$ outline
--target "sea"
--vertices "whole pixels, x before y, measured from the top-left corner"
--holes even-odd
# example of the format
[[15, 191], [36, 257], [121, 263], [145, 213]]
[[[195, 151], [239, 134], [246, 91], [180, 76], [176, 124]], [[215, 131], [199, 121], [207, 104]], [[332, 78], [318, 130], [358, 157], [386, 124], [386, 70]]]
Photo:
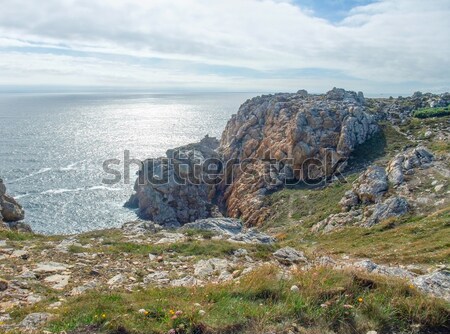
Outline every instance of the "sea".
[[[228, 120], [248, 98], [259, 94], [251, 93], [133, 94], [129, 93], [63, 94], [10, 94], [2, 93], [0, 97], [0, 176], [6, 185], [8, 193], [17, 199], [24, 208], [26, 215], [24, 222], [28, 223], [35, 232], [45, 234], [72, 234], [107, 228], [119, 227], [124, 223], [137, 218], [135, 211], [122, 207], [133, 191], [137, 166], [132, 165], [130, 178], [126, 181], [124, 167], [125, 155], [127, 151], [130, 158], [143, 160], [147, 158], [163, 156], [167, 149], [198, 141], [206, 135], [220, 137]], [[111, 175], [104, 171], [105, 161], [114, 161], [114, 168], [122, 173], [121, 181], [113, 184], [105, 183], [105, 179], [111, 179]]]

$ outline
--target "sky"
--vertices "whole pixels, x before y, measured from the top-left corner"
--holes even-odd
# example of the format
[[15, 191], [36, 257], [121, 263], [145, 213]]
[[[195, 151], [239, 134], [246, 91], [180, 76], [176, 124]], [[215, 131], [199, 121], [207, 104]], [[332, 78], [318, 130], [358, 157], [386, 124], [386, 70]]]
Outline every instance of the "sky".
[[302, 89], [317, 93], [338, 87], [364, 92], [369, 95], [392, 94], [409, 94], [419, 90], [437, 92], [450, 91], [450, 0], [153, 0], [0, 0], [0, 91], [52, 89], [57, 90], [130, 90], [154, 92], [171, 91], [234, 91], [263, 92], [294, 91]]

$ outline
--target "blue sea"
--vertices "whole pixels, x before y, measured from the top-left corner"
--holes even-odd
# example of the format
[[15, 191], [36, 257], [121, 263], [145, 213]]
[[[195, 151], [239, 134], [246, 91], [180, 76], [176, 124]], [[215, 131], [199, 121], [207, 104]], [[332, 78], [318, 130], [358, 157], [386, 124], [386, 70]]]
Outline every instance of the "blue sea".
[[[37, 233], [52, 234], [69, 234], [120, 226], [125, 222], [136, 218], [136, 213], [122, 206], [132, 193], [136, 169], [131, 172], [131, 183], [120, 182], [112, 185], [103, 184], [102, 179], [110, 177], [103, 169], [103, 161], [115, 158], [123, 162], [125, 149], [129, 151], [131, 158], [141, 159], [162, 156], [167, 149], [197, 141], [207, 134], [220, 137], [227, 121], [245, 100], [258, 94], [252, 93], [166, 94], [0, 94], [0, 176], [5, 182], [8, 192], [22, 204], [26, 213], [26, 221]], [[123, 168], [121, 163], [116, 169]]]

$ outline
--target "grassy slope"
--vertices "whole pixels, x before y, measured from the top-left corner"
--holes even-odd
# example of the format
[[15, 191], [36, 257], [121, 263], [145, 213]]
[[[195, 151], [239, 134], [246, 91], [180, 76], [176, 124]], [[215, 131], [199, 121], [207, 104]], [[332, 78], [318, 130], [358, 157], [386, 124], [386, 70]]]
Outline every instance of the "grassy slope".
[[[449, 325], [449, 312], [444, 302], [424, 296], [416, 291], [413, 287], [399, 281], [388, 281], [384, 278], [322, 268], [315, 269], [306, 273], [294, 273], [290, 279], [278, 280], [277, 275], [278, 270], [268, 266], [256, 271], [240, 281], [240, 284], [216, 285], [209, 285], [203, 288], [173, 288], [167, 289], [153, 288], [131, 292], [112, 292], [106, 291], [92, 292], [70, 300], [59, 312], [59, 317], [46, 328], [52, 332], [68, 331], [88, 325], [92, 328], [117, 333], [165, 333], [172, 328], [177, 328], [179, 333], [262, 333], [266, 331], [290, 328], [294, 322], [303, 327], [299, 332], [308, 333], [322, 333], [331, 328], [337, 333], [362, 333], [375, 328], [382, 332], [397, 330], [408, 330], [412, 324], [435, 330], [434, 333], [445, 333], [444, 326]], [[15, 311], [13, 317], [20, 317], [33, 310], [23, 309]], [[171, 310], [184, 312], [176, 319], [172, 319]], [[291, 292], [290, 287], [294, 284], [299, 287], [299, 292]], [[139, 314], [138, 309], [146, 309], [149, 314]], [[205, 315], [201, 316], [198, 310], [205, 310]], [[32, 309], [43, 307], [38, 305]]]

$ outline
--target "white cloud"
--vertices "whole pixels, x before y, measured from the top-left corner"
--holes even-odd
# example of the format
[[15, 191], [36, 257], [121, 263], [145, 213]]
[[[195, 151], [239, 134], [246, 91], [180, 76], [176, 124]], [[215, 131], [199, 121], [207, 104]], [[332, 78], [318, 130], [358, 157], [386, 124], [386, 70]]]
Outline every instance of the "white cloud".
[[[247, 85], [255, 85], [254, 90], [265, 86], [271, 90], [290, 88], [295, 83], [320, 87], [315, 80], [321, 79], [323, 90], [332, 85], [328, 77], [274, 79], [272, 75], [263, 76], [267, 72], [314, 68], [324, 70], [340, 71], [358, 80], [361, 85], [374, 88], [416, 82], [419, 87], [449, 87], [450, 67], [450, 45], [447, 40], [450, 30], [450, 2], [446, 0], [384, 0], [368, 5], [354, 8], [342, 22], [334, 24], [312, 15], [310, 11], [301, 9], [291, 1], [222, 0], [108, 0], [50, 0], [35, 2], [20, 0], [2, 0], [0, 4], [0, 84], [19, 83], [23, 80], [36, 83], [43, 81], [64, 84], [89, 82], [101, 85], [180, 85], [215, 86], [221, 88], [232, 87], [247, 89]], [[262, 72], [257, 78], [234, 70], [231, 76], [211, 70], [207, 75], [192, 70], [202, 64], [239, 68]], [[66, 55], [32, 53], [36, 45], [66, 49]], [[111, 62], [111, 55], [132, 56], [143, 61], [138, 65], [124, 58], [117, 57]], [[160, 58], [162, 62], [145, 63], [148, 57]], [[67, 74], [68, 64], [76, 67], [76, 72]], [[11, 50], [7, 47], [15, 47], [14, 59]], [[176, 66], [170, 67], [171, 61], [175, 61]], [[236, 87], [236, 79], [241, 85]]]

